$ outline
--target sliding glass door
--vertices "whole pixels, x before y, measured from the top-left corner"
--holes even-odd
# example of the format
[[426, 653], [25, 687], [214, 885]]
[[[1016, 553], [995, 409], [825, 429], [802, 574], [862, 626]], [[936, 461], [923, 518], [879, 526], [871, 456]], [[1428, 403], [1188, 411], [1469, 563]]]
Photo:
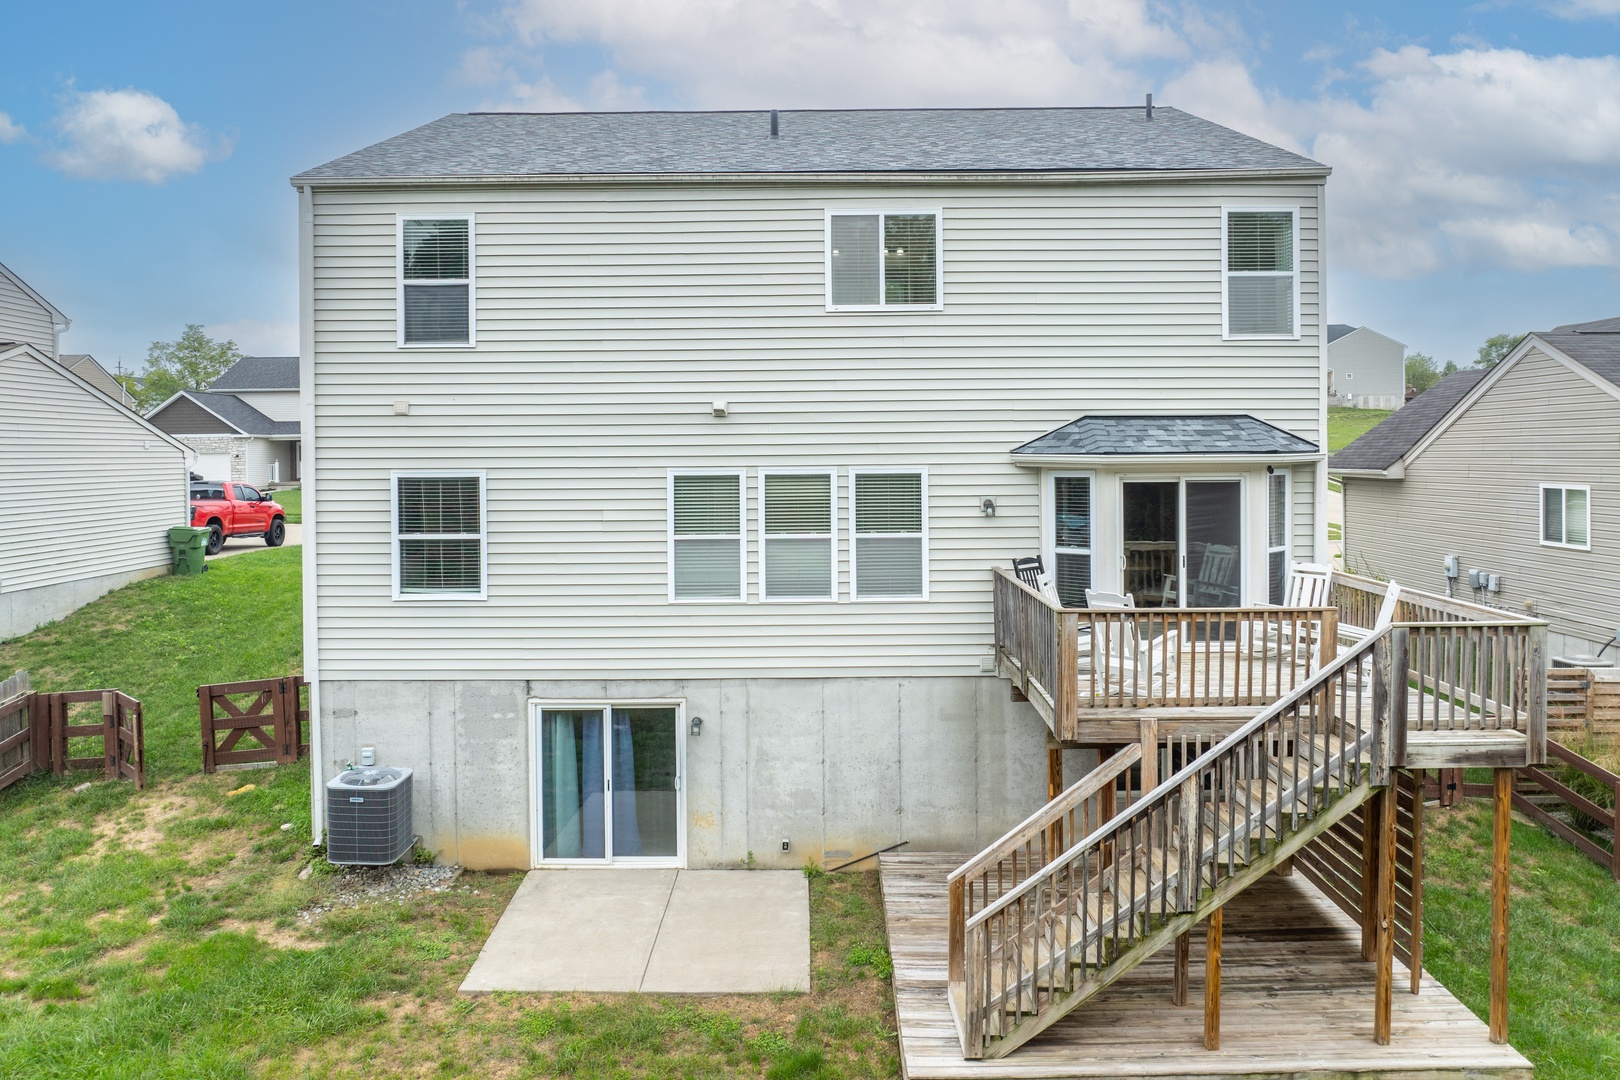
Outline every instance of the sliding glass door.
[[539, 852], [542, 861], [651, 862], [669, 866], [681, 857], [681, 777], [678, 709], [674, 706], [621, 706], [605, 705], [542, 707], [538, 710]]
[[1210, 481], [1189, 481], [1185, 482], [1185, 556], [1186, 586], [1183, 606], [1199, 608], [1233, 607], [1241, 605], [1242, 532], [1241, 483], [1235, 480]]
[[1242, 604], [1242, 483], [1238, 480], [1182, 480], [1125, 481], [1122, 485], [1123, 590], [1133, 596], [1137, 607], [1234, 607]]

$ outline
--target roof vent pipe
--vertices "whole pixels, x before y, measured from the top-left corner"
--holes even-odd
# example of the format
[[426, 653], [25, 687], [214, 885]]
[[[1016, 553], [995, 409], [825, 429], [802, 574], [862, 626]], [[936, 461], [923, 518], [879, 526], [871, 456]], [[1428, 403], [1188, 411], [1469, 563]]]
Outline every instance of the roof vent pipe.
[[773, 108], [770, 112], [770, 134], [771, 138], [779, 138], [779, 111]]
[[1151, 121], [1153, 118], [1153, 97], [1151, 93], [1146, 94], [1146, 101], [1145, 112], [1146, 120]]

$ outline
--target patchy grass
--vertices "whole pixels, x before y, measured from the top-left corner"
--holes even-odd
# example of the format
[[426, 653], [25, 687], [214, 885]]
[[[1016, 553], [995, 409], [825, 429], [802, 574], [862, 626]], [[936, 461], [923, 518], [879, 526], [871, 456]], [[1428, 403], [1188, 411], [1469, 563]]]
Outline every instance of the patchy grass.
[[1329, 453], [1336, 452], [1392, 414], [1393, 410], [1360, 409], [1345, 407], [1328, 407], [1328, 431]]
[[[1509, 968], [1510, 1042], [1534, 1063], [1538, 1080], [1597, 1080], [1620, 1075], [1620, 915], [1620, 885], [1572, 847], [1516, 817], [1512, 831]], [[1488, 804], [1472, 802], [1429, 814], [1425, 890], [1425, 952], [1427, 965], [1441, 982], [1481, 1018], [1488, 1018], [1491, 814]]]
[[301, 488], [276, 489], [272, 494], [273, 500], [283, 506], [286, 512], [286, 522], [291, 523], [301, 523]]

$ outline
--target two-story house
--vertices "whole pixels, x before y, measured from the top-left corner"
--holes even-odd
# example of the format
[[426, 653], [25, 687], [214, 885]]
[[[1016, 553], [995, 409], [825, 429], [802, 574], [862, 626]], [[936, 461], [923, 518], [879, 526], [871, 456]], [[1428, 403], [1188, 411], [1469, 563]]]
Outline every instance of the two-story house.
[[264, 487], [298, 481], [301, 467], [299, 361], [297, 357], [255, 356], [241, 358], [211, 383], [206, 391], [180, 390], [150, 412], [149, 419], [193, 448], [191, 470], [204, 479], [241, 481]]
[[416, 828], [430, 848], [471, 867], [562, 864], [797, 865], [909, 841], [914, 847], [981, 847], [1044, 800], [1048, 726], [996, 676], [990, 568], [1039, 554], [1065, 604], [1085, 605], [1087, 589], [1130, 593], [1141, 607], [1279, 603], [1289, 563], [1325, 558], [1322, 164], [1175, 109], [1161, 108], [454, 114], [300, 174], [306, 672], [313, 695], [317, 833], [323, 782], [370, 746], [379, 762], [416, 769]]

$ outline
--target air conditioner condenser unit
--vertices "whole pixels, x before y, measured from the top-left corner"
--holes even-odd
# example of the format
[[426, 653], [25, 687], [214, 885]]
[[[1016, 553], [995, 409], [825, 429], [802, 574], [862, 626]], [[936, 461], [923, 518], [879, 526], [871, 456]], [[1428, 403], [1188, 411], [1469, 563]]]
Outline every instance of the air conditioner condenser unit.
[[333, 864], [382, 866], [397, 862], [410, 852], [414, 841], [412, 822], [412, 770], [408, 768], [375, 767], [346, 770], [326, 784], [327, 820], [327, 858]]

